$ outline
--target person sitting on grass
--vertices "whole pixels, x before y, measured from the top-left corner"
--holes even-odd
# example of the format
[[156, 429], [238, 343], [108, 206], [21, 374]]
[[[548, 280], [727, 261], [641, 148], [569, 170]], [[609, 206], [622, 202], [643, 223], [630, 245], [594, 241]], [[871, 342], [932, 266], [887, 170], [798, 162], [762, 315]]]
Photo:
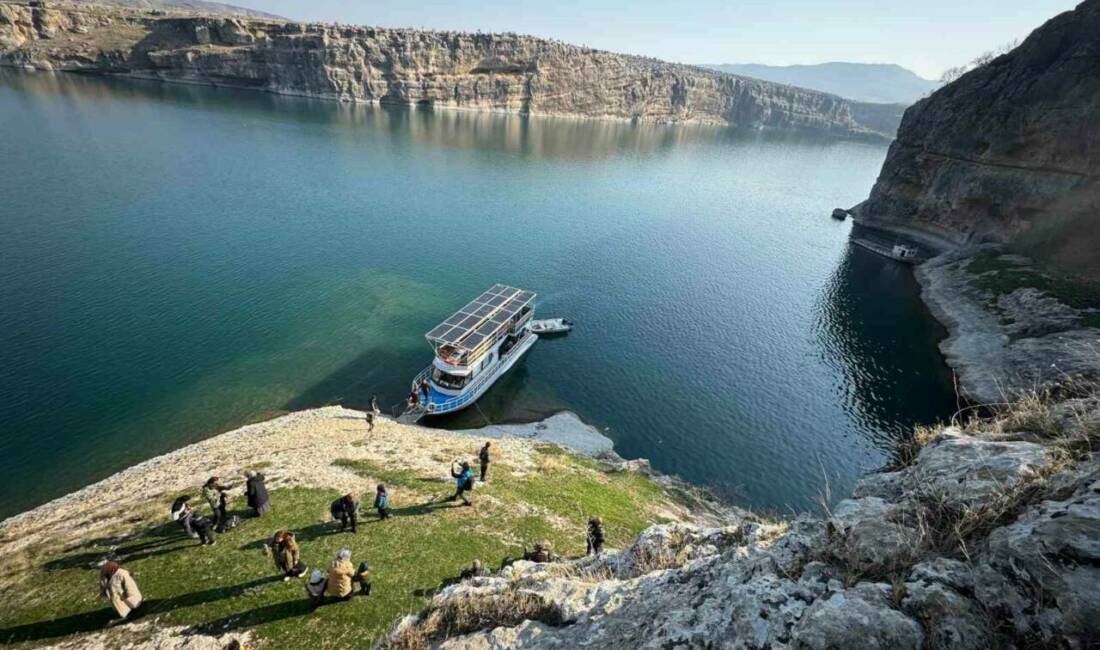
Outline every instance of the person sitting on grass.
[[476, 577], [483, 577], [489, 575], [489, 571], [484, 567], [479, 559], [475, 559], [472, 564], [461, 571], [459, 576], [459, 580], [462, 581]]
[[352, 581], [356, 574], [351, 561], [351, 549], [344, 548], [339, 551], [334, 559], [329, 565], [327, 571], [327, 583], [324, 595], [345, 601], [349, 600], [354, 595]]
[[533, 551], [524, 551], [523, 560], [539, 563], [543, 563], [556, 561], [556, 556], [553, 552], [549, 541], [544, 540], [535, 544]]
[[456, 492], [447, 501], [452, 501], [461, 498], [465, 506], [472, 506], [471, 501], [466, 497], [465, 493], [471, 491], [474, 486], [474, 474], [468, 462], [462, 462], [460, 467], [457, 471], [452, 463], [451, 475], [456, 481]]
[[316, 568], [312, 573], [305, 587], [305, 590], [312, 606], [316, 607], [322, 604], [327, 586], [327, 581], [323, 572]]
[[389, 497], [386, 488], [383, 484], [378, 484], [377, 486], [374, 506], [379, 516], [380, 521], [390, 516]]
[[330, 512], [333, 519], [341, 522], [340, 532], [345, 531], [350, 524], [352, 534], [357, 532], [357, 526], [359, 503], [350, 492], [332, 502], [330, 506]]
[[117, 562], [107, 561], [101, 566], [100, 575], [100, 591], [102, 596], [110, 602], [119, 616], [119, 619], [110, 621], [109, 625], [120, 623], [133, 617], [133, 613], [143, 605], [143, 597], [136, 583], [128, 571], [120, 566]]
[[189, 503], [191, 496], [184, 495], [177, 498], [173, 503], [171, 507], [171, 519], [179, 523], [186, 534], [190, 537], [195, 538], [200, 537], [194, 529], [192, 525], [193, 512]]
[[269, 546], [264, 546], [270, 550], [276, 567], [284, 575], [284, 581], [303, 576], [308, 569], [306, 565], [300, 558], [300, 550], [293, 532], [282, 530], [275, 533]]

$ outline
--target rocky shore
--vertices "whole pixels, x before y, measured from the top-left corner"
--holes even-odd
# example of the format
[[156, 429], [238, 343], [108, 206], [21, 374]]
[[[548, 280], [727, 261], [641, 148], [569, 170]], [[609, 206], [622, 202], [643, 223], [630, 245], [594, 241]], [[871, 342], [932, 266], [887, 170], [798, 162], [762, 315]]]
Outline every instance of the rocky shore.
[[86, 3], [16, 2], [0, 1], [0, 64], [38, 70], [77, 71], [241, 88], [346, 101], [390, 103], [546, 115], [672, 123], [701, 123], [884, 139], [893, 138], [899, 116], [897, 106], [855, 103], [830, 94], [635, 56], [621, 55], [524, 35], [441, 32], [298, 23], [286, 21], [129, 10]]

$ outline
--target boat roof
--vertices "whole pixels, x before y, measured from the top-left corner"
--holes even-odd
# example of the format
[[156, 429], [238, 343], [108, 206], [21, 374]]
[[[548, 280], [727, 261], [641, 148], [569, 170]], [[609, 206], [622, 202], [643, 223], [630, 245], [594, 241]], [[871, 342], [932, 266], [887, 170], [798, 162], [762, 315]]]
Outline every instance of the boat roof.
[[508, 326], [511, 318], [533, 302], [536, 296], [534, 292], [499, 284], [495, 284], [430, 331], [425, 336], [434, 347], [449, 345], [460, 351], [472, 352], [500, 331]]

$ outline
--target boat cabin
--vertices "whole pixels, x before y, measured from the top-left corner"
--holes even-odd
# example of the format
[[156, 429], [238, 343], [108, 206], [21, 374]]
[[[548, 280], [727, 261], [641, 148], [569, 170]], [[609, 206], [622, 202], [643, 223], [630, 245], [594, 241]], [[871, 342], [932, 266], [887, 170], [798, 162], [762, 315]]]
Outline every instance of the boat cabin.
[[896, 259], [905, 260], [913, 259], [917, 256], [917, 251], [915, 248], [901, 244], [895, 244], [892, 249], [892, 254]]
[[460, 391], [483, 370], [494, 366], [526, 333], [526, 327], [532, 316], [535, 293], [512, 287], [496, 284], [456, 312], [425, 335], [435, 352], [430, 380], [437, 390], [451, 394]]

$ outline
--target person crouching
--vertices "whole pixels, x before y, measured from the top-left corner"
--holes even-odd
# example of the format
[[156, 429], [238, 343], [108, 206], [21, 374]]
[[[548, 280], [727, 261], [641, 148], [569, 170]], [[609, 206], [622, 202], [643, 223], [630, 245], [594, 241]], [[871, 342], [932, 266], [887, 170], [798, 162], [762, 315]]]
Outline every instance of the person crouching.
[[100, 591], [102, 596], [110, 602], [119, 616], [119, 619], [113, 620], [108, 625], [116, 624], [133, 617], [134, 612], [140, 608], [143, 603], [143, 597], [136, 583], [128, 571], [120, 566], [117, 562], [107, 561], [102, 565], [100, 573]]
[[324, 595], [344, 601], [348, 600], [354, 595], [353, 586], [353, 580], [356, 574], [355, 570], [351, 562], [351, 549], [344, 548], [339, 551], [334, 559], [329, 565], [327, 571], [327, 583]]
[[300, 558], [300, 551], [293, 532], [282, 530], [275, 533], [269, 546], [276, 568], [284, 575], [284, 581], [303, 576], [308, 568]]

